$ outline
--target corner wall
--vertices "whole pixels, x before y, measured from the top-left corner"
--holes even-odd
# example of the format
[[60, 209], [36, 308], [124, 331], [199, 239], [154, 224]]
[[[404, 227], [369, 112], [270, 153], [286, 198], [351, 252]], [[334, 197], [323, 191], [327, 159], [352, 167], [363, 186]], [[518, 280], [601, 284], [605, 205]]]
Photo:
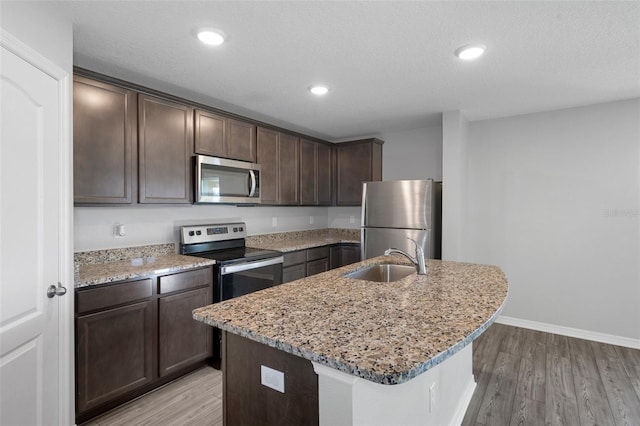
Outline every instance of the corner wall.
[[640, 165], [640, 99], [470, 123], [469, 128], [465, 253], [463, 261], [500, 265], [509, 280], [509, 295], [503, 315], [523, 320], [640, 340]]

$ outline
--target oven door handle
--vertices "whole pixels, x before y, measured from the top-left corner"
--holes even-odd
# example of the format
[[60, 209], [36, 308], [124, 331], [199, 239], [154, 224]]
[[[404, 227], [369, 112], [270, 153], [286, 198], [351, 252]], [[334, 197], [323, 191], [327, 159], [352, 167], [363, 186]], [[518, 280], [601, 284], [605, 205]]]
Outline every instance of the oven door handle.
[[272, 265], [279, 264], [283, 264], [283, 256], [278, 256], [280, 257], [271, 258], [264, 260], [252, 262], [248, 262], [226, 266], [221, 266], [221, 275], [225, 275], [238, 272], [250, 270]]

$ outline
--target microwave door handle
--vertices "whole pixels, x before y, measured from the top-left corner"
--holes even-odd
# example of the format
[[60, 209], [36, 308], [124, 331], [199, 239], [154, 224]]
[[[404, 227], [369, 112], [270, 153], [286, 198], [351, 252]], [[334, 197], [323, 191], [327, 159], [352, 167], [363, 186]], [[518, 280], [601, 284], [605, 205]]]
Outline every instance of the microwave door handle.
[[249, 170], [249, 174], [250, 178], [249, 183], [250, 184], [249, 191], [249, 197], [253, 197], [255, 195], [256, 187], [256, 178], [255, 173], [253, 170]]

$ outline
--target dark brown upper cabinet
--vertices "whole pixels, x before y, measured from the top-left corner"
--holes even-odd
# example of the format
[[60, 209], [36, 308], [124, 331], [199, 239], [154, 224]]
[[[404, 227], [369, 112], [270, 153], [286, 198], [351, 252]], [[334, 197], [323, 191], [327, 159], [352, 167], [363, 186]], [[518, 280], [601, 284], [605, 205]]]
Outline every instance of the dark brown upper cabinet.
[[300, 139], [300, 205], [331, 205], [332, 199], [332, 151], [330, 146], [321, 143]]
[[135, 199], [136, 131], [137, 119], [136, 100], [137, 94], [130, 90], [74, 75], [73, 95], [74, 109], [73, 125], [74, 129], [74, 203], [132, 203]]
[[299, 157], [299, 138], [269, 129], [259, 127], [257, 131], [257, 162], [261, 167], [261, 203], [268, 205], [299, 205], [299, 169], [298, 165]]
[[140, 94], [138, 98], [138, 106], [139, 174], [139, 203], [192, 203], [192, 172], [191, 158], [193, 151], [193, 108], [186, 105], [147, 95]]
[[252, 162], [256, 162], [256, 126], [252, 124], [220, 115], [209, 111], [197, 109], [195, 112], [195, 153], [200, 154]]
[[362, 197], [362, 186], [363, 182], [372, 181], [382, 181], [382, 145], [384, 142], [378, 139], [373, 138], [336, 144], [336, 205], [341, 206], [354, 206], [361, 205]]

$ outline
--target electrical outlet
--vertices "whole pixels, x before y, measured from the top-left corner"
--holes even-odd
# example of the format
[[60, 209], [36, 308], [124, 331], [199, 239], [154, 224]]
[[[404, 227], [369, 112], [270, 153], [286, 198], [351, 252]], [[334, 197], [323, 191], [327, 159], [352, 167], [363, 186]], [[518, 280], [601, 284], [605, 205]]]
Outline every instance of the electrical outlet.
[[309, 218], [309, 224], [312, 225], [314, 224], [314, 218], [315, 217], [311, 216]]
[[115, 223], [113, 227], [113, 234], [115, 238], [121, 238], [125, 237], [126, 233], [124, 224], [116, 223]]
[[430, 386], [429, 391], [429, 413], [431, 413], [435, 410], [436, 398], [436, 384], [435, 382]]
[[284, 373], [280, 371], [272, 369], [261, 364], [261, 384], [265, 386], [285, 394]]
[[350, 224], [354, 224], [355, 222], [355, 216], [351, 215], [353, 216], [350, 216]]
[[277, 227], [277, 217], [272, 217], [272, 227]]

